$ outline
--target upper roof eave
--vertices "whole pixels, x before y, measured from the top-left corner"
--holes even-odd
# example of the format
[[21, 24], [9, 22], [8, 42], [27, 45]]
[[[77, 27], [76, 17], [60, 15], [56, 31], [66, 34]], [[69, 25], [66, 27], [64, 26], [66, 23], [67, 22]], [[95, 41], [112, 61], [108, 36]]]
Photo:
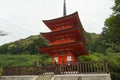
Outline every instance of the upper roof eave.
[[60, 20], [66, 18], [67, 18], [74, 15], [78, 15], [78, 12], [77, 11], [72, 14], [64, 16], [61, 17], [48, 20], [41, 20], [45, 23], [52, 23], [54, 20], [56, 23], [56, 20]]
[[48, 28], [52, 29], [51, 28], [52, 26], [57, 24], [61, 22], [63, 22], [63, 23], [67, 21], [67, 20], [71, 20], [72, 21], [74, 19], [76, 23], [77, 24], [81, 26], [82, 30], [84, 30], [78, 15], [78, 12], [77, 11], [72, 14], [65, 16], [53, 19], [47, 20], [43, 20], [44, 24], [46, 24]]

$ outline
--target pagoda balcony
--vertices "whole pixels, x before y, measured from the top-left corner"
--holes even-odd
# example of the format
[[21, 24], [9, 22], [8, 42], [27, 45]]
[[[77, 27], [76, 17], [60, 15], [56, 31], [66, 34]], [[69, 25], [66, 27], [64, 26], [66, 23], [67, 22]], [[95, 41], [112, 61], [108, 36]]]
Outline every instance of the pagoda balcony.
[[52, 28], [53, 33], [55, 31], [59, 31], [72, 28], [74, 26], [66, 25], [68, 26], [63, 26], [59, 27], [55, 26], [54, 28]]
[[59, 40], [58, 40], [49, 44], [49, 46], [57, 45], [62, 44], [75, 42], [75, 40], [73, 39], [67, 38], [69, 39]]

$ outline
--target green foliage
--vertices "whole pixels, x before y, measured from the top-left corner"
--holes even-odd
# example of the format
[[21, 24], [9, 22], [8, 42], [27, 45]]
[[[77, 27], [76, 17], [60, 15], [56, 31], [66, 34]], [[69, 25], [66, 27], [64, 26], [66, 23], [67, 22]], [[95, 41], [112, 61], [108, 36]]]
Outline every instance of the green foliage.
[[110, 71], [112, 80], [120, 80], [120, 71], [119, 73], [120, 69], [120, 53], [112, 53], [106, 56], [109, 56], [107, 57], [109, 62], [109, 66], [108, 64]]
[[40, 54], [34, 55], [25, 54], [19, 55], [4, 54], [1, 54], [0, 57], [0, 76], [2, 73], [2, 67], [9, 67], [24, 66], [28, 66], [37, 65], [35, 66], [39, 65], [38, 66], [49, 64], [51, 63], [51, 58], [49, 56], [41, 54], [40, 56]]
[[37, 62], [37, 63], [39, 66], [44, 65], [51, 64], [52, 60], [51, 57], [47, 56], [49, 55], [43, 54], [37, 54], [38, 59]]
[[86, 46], [89, 52], [92, 53], [97, 52], [102, 53], [106, 51], [107, 47], [105, 45], [105, 41], [100, 34], [90, 33], [86, 32], [84, 33], [86, 41]]
[[107, 39], [106, 40], [110, 42], [113, 42], [117, 44], [120, 43], [119, 39], [120, 41], [120, 15], [113, 15], [111, 16], [107, 19], [106, 18], [105, 25], [107, 29], [108, 29], [106, 33], [106, 37]]
[[5, 54], [1, 54], [0, 57], [0, 67], [9, 67], [22, 66], [27, 66], [36, 65], [40, 65], [44, 64], [42, 65], [49, 64], [51, 63], [51, 58], [48, 56], [44, 54], [45, 55], [41, 54], [33, 55], [27, 54], [17, 55]]
[[99, 59], [96, 55], [90, 54], [86, 56], [80, 56], [79, 59], [81, 61], [98, 61]]
[[34, 62], [37, 61], [37, 56], [35, 55], [24, 55], [26, 54], [22, 55], [13, 55], [7, 54], [9, 55], [2, 55], [4, 54], [0, 55], [0, 67], [5, 67], [10, 66], [8, 67], [12, 66], [10, 67], [17, 66], [28, 66], [33, 65]]
[[120, 73], [111, 72], [111, 76], [112, 80], [120, 80]]
[[48, 42], [49, 41], [47, 41], [43, 38], [40, 36], [31, 36], [25, 39], [22, 39], [11, 43], [0, 46], [0, 54], [28, 54], [26, 53], [31, 54], [36, 54], [40, 52], [37, 50], [38, 45], [39, 46], [47, 46]]
[[112, 8], [115, 14], [119, 14], [120, 10], [120, 0], [115, 0], [115, 4], [113, 8]]
[[120, 52], [120, 0], [115, 0], [115, 2], [114, 0], [115, 4], [112, 9], [113, 11], [112, 15], [108, 18], [105, 20], [105, 27], [103, 29], [102, 35], [104, 38], [104, 39], [109, 47], [107, 50], [108, 52], [112, 52], [110, 51], [115, 52]]
[[94, 52], [96, 50], [94, 49], [96, 41], [99, 39], [100, 35], [98, 34], [85, 32], [84, 34], [86, 41], [86, 46], [89, 52]]
[[0, 66], [0, 77], [2, 74], [2, 68]]
[[119, 73], [120, 69], [120, 53], [102, 53], [104, 54], [97, 53], [93, 53], [95, 54], [90, 54], [86, 56], [83, 56], [79, 57], [79, 60], [82, 61], [107, 61], [108, 62], [109, 72], [110, 70], [112, 80], [120, 80], [120, 71]]
[[[48, 56], [43, 54], [31, 55], [21, 54], [23, 55], [11, 55], [9, 54], [3, 55], [4, 54], [0, 55], [0, 67], [4, 67], [7, 66], [11, 67], [16, 66], [26, 66], [35, 65], [40, 65], [38, 66], [42, 65], [46, 65], [51, 63], [51, 58]], [[120, 72], [120, 66], [119, 68], [120, 64], [120, 53], [101, 53], [103, 54], [97, 53], [93, 53], [86, 56], [83, 56], [79, 57], [79, 61], [107, 61], [108, 63], [109, 69], [111, 74], [112, 80], [118, 80], [120, 79], [120, 75], [119, 70]], [[0, 68], [0, 73], [2, 70], [2, 68]], [[36, 63], [37, 61], [37, 64]]]

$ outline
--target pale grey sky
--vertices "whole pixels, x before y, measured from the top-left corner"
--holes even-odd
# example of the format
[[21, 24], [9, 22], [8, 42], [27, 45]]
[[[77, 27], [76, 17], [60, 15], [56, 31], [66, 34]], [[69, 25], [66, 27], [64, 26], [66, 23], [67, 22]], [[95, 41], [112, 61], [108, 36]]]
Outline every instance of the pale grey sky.
[[[10, 34], [6, 36], [0, 36], [0, 45], [17, 40], [28, 37], [28, 36], [35, 35], [39, 34], [39, 32], [47, 32], [50, 30], [43, 24], [42, 20], [47, 20], [63, 16], [63, 0], [0, 0], [0, 30], [6, 31], [6, 32]], [[78, 11], [82, 24], [85, 30], [86, 31], [88, 32], [101, 33], [102, 29], [104, 26], [104, 20], [108, 17], [109, 17], [112, 12], [112, 10], [110, 9], [114, 4], [113, 0], [66, 0], [67, 12], [67, 14], [71, 14], [77, 11]]]

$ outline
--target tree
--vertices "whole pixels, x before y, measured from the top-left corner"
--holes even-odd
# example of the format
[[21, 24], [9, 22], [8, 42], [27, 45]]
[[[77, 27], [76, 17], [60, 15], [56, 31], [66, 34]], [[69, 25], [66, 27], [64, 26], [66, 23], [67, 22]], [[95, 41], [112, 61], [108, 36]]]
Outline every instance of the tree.
[[113, 8], [112, 8], [114, 12], [114, 14], [119, 14], [120, 16], [120, 0], [115, 0], [115, 4]]
[[0, 36], [4, 36], [8, 34], [3, 31], [0, 31]]
[[112, 9], [113, 11], [112, 15], [108, 18], [105, 20], [105, 27], [102, 33], [102, 36], [103, 34], [105, 38], [107, 42], [107, 43], [116, 44], [117, 47], [114, 48], [119, 49], [120, 45], [120, 0], [115, 0], [115, 4]]

